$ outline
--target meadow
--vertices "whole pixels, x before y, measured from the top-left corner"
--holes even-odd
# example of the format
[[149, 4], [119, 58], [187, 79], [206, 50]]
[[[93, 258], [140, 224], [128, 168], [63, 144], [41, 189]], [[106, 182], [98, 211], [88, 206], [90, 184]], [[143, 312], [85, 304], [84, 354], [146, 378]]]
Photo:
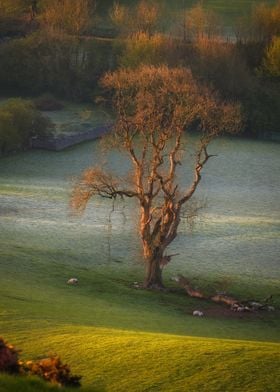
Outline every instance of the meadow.
[[[68, 205], [73, 177], [94, 161], [103, 164], [99, 142], [91, 142], [70, 148], [62, 152], [31, 151], [0, 159], [0, 249], [0, 330], [3, 337], [21, 349], [23, 358], [32, 360], [55, 352], [71, 366], [74, 373], [82, 375], [83, 391], [92, 391], [278, 391], [280, 383], [279, 311], [254, 315], [229, 317], [221, 311], [211, 313], [213, 304], [187, 297], [183, 290], [157, 293], [133, 288], [133, 281], [141, 282], [143, 275], [140, 247], [136, 234], [134, 205], [117, 204], [110, 221], [108, 217], [112, 205], [102, 200], [93, 201], [83, 217], [70, 216]], [[210, 164], [201, 187], [201, 197], [207, 196], [209, 206], [192, 234], [183, 225], [173, 251], [180, 250], [180, 257], [166, 270], [165, 281], [168, 287], [175, 287], [169, 277], [181, 272], [206, 289], [223, 289], [239, 298], [255, 298], [260, 300], [271, 294], [277, 310], [280, 305], [279, 291], [280, 275], [278, 262], [279, 232], [279, 214], [277, 210], [280, 188], [273, 180], [279, 169], [279, 145], [257, 141], [223, 139], [212, 148], [219, 150], [219, 160]], [[24, 381], [8, 377], [0, 377], [0, 391], [21, 391], [54, 390], [33, 379]], [[124, 160], [113, 150], [108, 163], [118, 171], [124, 170]], [[191, 312], [198, 308], [205, 312], [205, 318], [194, 318]], [[70, 286], [65, 283], [71, 276], [79, 279], [78, 286]], [[251, 171], [243, 170], [250, 160]]]

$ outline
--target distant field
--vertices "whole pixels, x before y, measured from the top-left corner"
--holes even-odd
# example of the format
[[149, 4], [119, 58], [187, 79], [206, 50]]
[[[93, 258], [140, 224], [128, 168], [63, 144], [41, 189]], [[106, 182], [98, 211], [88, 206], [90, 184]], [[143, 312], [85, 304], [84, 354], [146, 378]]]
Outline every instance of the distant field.
[[[255, 4], [259, 4], [263, 2], [262, 0], [204, 0], [203, 4], [205, 8], [214, 10], [223, 16], [227, 22], [233, 22], [236, 18], [244, 15], [248, 15], [251, 9]], [[172, 12], [180, 11], [185, 7], [190, 7], [199, 2], [196, 0], [173, 0], [171, 1], [165, 0], [161, 1], [156, 1], [160, 4], [164, 4], [164, 6]], [[114, 0], [103, 0], [100, 5], [100, 10], [104, 12], [113, 4]], [[129, 5], [136, 4], [137, 0], [122, 0], [118, 3]], [[277, 0], [266, 0], [265, 3], [268, 4], [275, 4]]]

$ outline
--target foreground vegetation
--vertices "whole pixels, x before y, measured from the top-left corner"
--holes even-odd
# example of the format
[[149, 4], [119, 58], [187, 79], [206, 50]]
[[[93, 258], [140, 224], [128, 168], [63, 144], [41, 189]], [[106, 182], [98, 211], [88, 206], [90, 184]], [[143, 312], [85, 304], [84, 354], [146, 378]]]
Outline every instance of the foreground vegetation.
[[[34, 336], [40, 339], [42, 346], [46, 346], [47, 339], [51, 339], [49, 345], [55, 344], [61, 351], [65, 351], [65, 346], [72, 347], [75, 352], [71, 356], [71, 360], [76, 362], [75, 368], [82, 369], [81, 356], [88, 366], [85, 381], [86, 387], [80, 390], [97, 391], [125, 391], [129, 390], [139, 392], [150, 390], [176, 392], [188, 390], [193, 391], [256, 391], [261, 392], [265, 390], [277, 392], [279, 384], [279, 345], [274, 344], [206, 339], [199, 339], [157, 334], [150, 334], [91, 328], [87, 327], [64, 328], [62, 334], [51, 331], [51, 335], [45, 334], [44, 339], [40, 338], [40, 332]], [[43, 391], [51, 389], [36, 380], [14, 379], [0, 376], [0, 390], [13, 391], [16, 386], [18, 391], [35, 391], [40, 385]], [[86, 349], [81, 348], [86, 340]], [[262, 377], [255, 376], [261, 372]]]

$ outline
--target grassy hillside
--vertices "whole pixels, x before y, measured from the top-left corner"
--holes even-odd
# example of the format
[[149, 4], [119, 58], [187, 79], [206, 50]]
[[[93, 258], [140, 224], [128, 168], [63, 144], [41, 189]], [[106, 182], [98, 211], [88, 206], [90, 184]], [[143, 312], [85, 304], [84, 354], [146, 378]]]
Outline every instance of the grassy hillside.
[[[37, 378], [27, 378], [17, 377], [6, 375], [0, 375], [0, 391], [3, 392], [39, 392], [37, 391], [44, 392], [64, 392], [74, 390], [71, 389], [56, 387], [50, 384], [46, 383], [41, 380]], [[83, 389], [83, 392], [86, 392], [86, 389]], [[95, 392], [94, 389], [91, 391]]]
[[[279, 345], [273, 344], [207, 339], [199, 339], [158, 334], [151, 334], [90, 327], [67, 326], [59, 334], [57, 330], [37, 331], [33, 338], [40, 341], [41, 350], [45, 349], [50, 346], [55, 345], [66, 359], [73, 364], [73, 370], [84, 374], [84, 382], [86, 390], [97, 391], [133, 391], [137, 392], [150, 391], [182, 392], [187, 390], [195, 392], [200, 391], [278, 391], [280, 381], [279, 370], [280, 355], [279, 350]], [[10, 385], [16, 385], [16, 381], [6, 378], [0, 378], [0, 391], [12, 390]], [[28, 382], [22, 382], [22, 391], [37, 390], [31, 388], [27, 389]], [[4, 385], [11, 389], [1, 389]]]
[[[184, 293], [156, 293], [133, 289], [130, 283], [142, 273], [138, 268], [81, 266], [67, 263], [67, 257], [44, 249], [32, 249], [27, 245], [8, 250], [7, 242], [1, 264], [1, 334], [23, 351], [23, 358], [28, 359], [40, 358], [50, 353], [58, 353], [71, 367], [74, 373], [83, 375], [83, 385], [93, 391], [185, 391], [188, 385], [188, 391], [264, 391], [266, 385], [270, 385], [270, 391], [278, 391], [280, 363], [279, 344], [256, 341], [272, 340], [277, 341], [279, 337], [279, 317], [274, 314], [259, 318], [242, 318], [230, 319], [223, 317], [194, 318], [191, 313], [195, 308], [208, 309], [210, 304], [188, 299]], [[13, 391], [15, 380], [1, 380], [0, 391]], [[66, 279], [71, 276], [79, 276], [80, 284], [75, 287], [66, 285]], [[28, 382], [24, 382], [19, 390], [34, 392]], [[237, 339], [254, 339], [255, 341], [241, 341]]]

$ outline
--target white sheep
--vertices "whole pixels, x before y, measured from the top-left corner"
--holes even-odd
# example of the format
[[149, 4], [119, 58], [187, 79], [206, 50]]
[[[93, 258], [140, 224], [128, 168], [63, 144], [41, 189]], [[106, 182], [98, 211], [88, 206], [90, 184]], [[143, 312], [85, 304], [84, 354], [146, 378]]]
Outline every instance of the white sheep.
[[73, 285], [77, 285], [78, 283], [78, 279], [76, 278], [70, 278], [67, 282], [67, 284]]
[[273, 306], [269, 306], [268, 305], [267, 310], [271, 312], [271, 311], [275, 311], [275, 307]]
[[194, 311], [193, 312], [193, 316], [197, 316], [200, 317], [204, 316], [204, 313], [202, 311], [196, 310]]

